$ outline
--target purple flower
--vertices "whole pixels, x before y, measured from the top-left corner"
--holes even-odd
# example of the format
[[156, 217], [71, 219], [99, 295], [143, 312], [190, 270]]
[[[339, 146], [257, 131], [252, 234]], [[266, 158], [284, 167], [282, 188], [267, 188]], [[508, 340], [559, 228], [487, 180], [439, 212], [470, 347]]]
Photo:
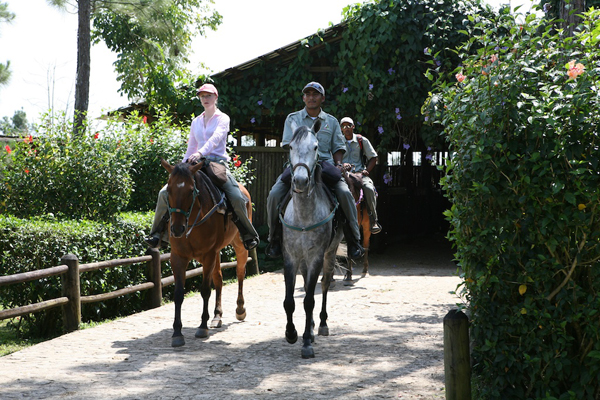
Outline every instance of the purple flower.
[[410, 145], [406, 143], [403, 145], [403, 147], [406, 151], [407, 150], [410, 148]]
[[252, 117], [250, 121], [253, 125], [254, 124], [256, 120], [255, 120], [254, 116], [253, 119]]
[[440, 60], [436, 60], [435, 62], [437, 66], [441, 66], [441, 64], [442, 64]]
[[431, 161], [432, 159], [432, 155], [431, 154], [427, 154], [425, 158], [426, 158], [426, 159]]
[[378, 129], [379, 134], [382, 134], [384, 131], [383, 127], [381, 126], [379, 126]]
[[257, 102], [259, 106], [263, 104], [262, 100], [260, 100]]
[[432, 149], [429, 145], [427, 148], [427, 151], [431, 151]]
[[395, 113], [397, 114], [401, 113], [400, 112], [399, 108], [395, 108]]
[[395, 70], [391, 68], [389, 70], [388, 68], [388, 72], [391, 76], [395, 71]]
[[346, 93], [349, 89], [346, 87], [343, 88], [343, 93]]
[[384, 183], [388, 185], [392, 182], [392, 176], [388, 173], [386, 172], [383, 177]]
[[373, 84], [369, 84], [369, 90], [372, 90], [373, 88]]
[[430, 50], [427, 46], [426, 48], [424, 48], [423, 52], [425, 55], [429, 54]]
[[397, 114], [396, 117], [399, 121], [400, 120], [402, 119], [402, 116], [399, 114]]
[[428, 121], [429, 117], [427, 116], [425, 116], [424, 119], [426, 121]]

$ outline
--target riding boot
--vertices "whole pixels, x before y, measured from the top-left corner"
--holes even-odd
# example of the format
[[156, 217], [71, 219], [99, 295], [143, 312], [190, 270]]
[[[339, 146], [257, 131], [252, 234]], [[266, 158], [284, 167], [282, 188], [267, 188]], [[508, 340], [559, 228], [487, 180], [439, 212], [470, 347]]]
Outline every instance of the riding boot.
[[258, 238], [252, 237], [248, 239], [243, 239], [251, 235], [251, 234], [245, 227], [235, 212], [232, 212], [232, 219], [238, 230], [243, 241], [244, 246], [247, 251], [252, 250], [257, 246], [259, 242]]
[[148, 246], [152, 248], [158, 248], [161, 243], [161, 237], [163, 236], [165, 229], [168, 225], [170, 217], [168, 210], [163, 215], [155, 230], [151, 232], [149, 236], [145, 237], [144, 239]]
[[282, 225], [280, 221], [279, 221], [274, 224], [272, 232], [271, 231], [269, 242], [265, 250], [267, 257], [274, 259], [280, 258], [282, 255], [281, 241], [282, 235]]
[[359, 242], [359, 239], [355, 237], [350, 226], [349, 225], [348, 221], [343, 221], [345, 222], [341, 222], [343, 229], [344, 235], [346, 240], [348, 257], [352, 259], [360, 259], [364, 254], [364, 249]]
[[381, 232], [382, 228], [381, 226], [375, 218], [373, 214], [374, 213], [369, 212], [370, 230], [372, 235], [373, 234], [377, 234]]

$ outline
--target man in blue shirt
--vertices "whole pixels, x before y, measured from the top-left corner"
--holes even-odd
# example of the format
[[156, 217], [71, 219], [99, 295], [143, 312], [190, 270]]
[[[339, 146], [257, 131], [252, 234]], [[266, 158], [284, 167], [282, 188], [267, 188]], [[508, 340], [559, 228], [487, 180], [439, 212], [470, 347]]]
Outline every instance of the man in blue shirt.
[[[321, 106], [325, 99], [325, 90], [319, 82], [310, 82], [303, 88], [303, 100], [306, 108], [288, 115], [285, 122], [281, 146], [286, 148], [293, 136], [293, 127], [306, 126], [311, 128], [317, 118], [321, 120], [321, 127], [317, 134], [319, 159], [324, 175], [341, 175], [339, 171], [335, 171], [336, 166], [341, 172], [343, 155], [346, 150], [345, 143], [338, 120], [322, 110]], [[357, 213], [353, 197], [344, 179], [339, 179], [331, 185], [346, 217], [348, 226], [345, 234], [349, 257], [355, 259], [364, 256], [364, 250], [359, 242], [360, 234], [357, 219]], [[272, 188], [267, 199], [267, 220], [269, 228], [269, 244], [266, 249], [267, 256], [271, 258], [277, 258], [281, 256], [281, 227], [278, 216], [278, 208], [283, 198], [290, 189], [290, 184], [283, 181], [281, 174]], [[331, 169], [335, 169], [332, 173], [328, 174]]]

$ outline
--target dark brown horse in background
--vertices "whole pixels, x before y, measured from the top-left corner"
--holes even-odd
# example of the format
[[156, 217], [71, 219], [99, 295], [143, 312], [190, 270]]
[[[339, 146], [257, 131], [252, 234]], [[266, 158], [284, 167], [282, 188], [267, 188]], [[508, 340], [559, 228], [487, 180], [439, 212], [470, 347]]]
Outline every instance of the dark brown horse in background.
[[[243, 281], [245, 277], [248, 252], [245, 248], [231, 216], [217, 212], [221, 199], [211, 195], [210, 188], [212, 184], [206, 175], [200, 169], [204, 163], [193, 165], [183, 163], [173, 166], [161, 159], [161, 164], [170, 174], [167, 187], [170, 217], [170, 229], [171, 261], [175, 282], [174, 300], [175, 304], [175, 317], [173, 325], [172, 347], [184, 346], [185, 342], [182, 332], [181, 307], [184, 297], [184, 287], [187, 267], [192, 258], [202, 263], [202, 274], [201, 295], [203, 299], [203, 308], [201, 324], [194, 335], [199, 338], [208, 337], [208, 303], [211, 293], [211, 286], [214, 285], [216, 296], [216, 303], [211, 328], [221, 327], [222, 321], [221, 295], [223, 280], [220, 264], [220, 250], [231, 244], [235, 250], [237, 261], [236, 269], [238, 284], [238, 292], [236, 314], [237, 320], [244, 320], [246, 316], [243, 294]], [[248, 198], [247, 209], [249, 220], [253, 219], [249, 192], [240, 184], [241, 191]]]
[[[343, 175], [355, 200], [357, 211], [357, 218], [359, 227], [362, 232], [362, 245], [365, 251], [363, 258], [363, 264], [362, 277], [367, 276], [369, 267], [368, 257], [371, 233], [371, 226], [366, 199], [362, 195], [362, 174], [345, 171]], [[344, 283], [348, 284], [352, 282], [352, 265], [355, 261], [349, 260], [344, 279]]]

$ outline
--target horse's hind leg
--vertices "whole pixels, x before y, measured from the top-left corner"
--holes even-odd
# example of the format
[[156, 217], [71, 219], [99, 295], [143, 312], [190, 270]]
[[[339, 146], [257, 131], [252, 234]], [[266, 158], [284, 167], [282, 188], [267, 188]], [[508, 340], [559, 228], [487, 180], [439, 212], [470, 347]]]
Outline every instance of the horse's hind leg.
[[215, 303], [214, 316], [210, 324], [210, 328], [220, 328], [222, 325], [222, 317], [223, 313], [221, 299], [221, 295], [222, 291], [223, 283], [222, 271], [220, 265], [219, 255], [218, 254], [215, 260], [215, 265], [212, 276], [213, 278], [213, 284], [215, 288], [215, 296], [216, 294]]
[[[235, 249], [237, 262], [236, 267], [236, 272], [238, 284], [238, 291], [236, 313], [236, 317], [239, 321], [243, 321], [246, 317], [245, 301], [243, 295], [243, 287], [244, 281], [246, 274], [246, 265], [248, 257], [248, 251], [244, 248], [243, 244], [240, 238], [239, 243], [234, 243], [234, 247]], [[235, 236], [239, 239], [239, 234]]]
[[298, 338], [298, 334], [293, 321], [293, 314], [295, 310], [294, 289], [295, 289], [296, 271], [290, 261], [286, 259], [284, 267], [285, 291], [284, 307], [287, 317], [285, 336], [288, 343], [292, 344], [296, 342]]
[[[335, 252], [329, 252], [325, 254], [323, 278], [321, 282], [322, 294], [322, 305], [320, 315], [320, 324], [318, 330], [318, 335], [323, 336], [329, 336], [329, 329], [327, 325], [328, 314], [327, 313], [327, 298], [328, 292], [333, 276], [333, 266], [335, 263]], [[352, 260], [348, 260], [351, 261], [348, 263], [350, 270], [352, 267]]]

